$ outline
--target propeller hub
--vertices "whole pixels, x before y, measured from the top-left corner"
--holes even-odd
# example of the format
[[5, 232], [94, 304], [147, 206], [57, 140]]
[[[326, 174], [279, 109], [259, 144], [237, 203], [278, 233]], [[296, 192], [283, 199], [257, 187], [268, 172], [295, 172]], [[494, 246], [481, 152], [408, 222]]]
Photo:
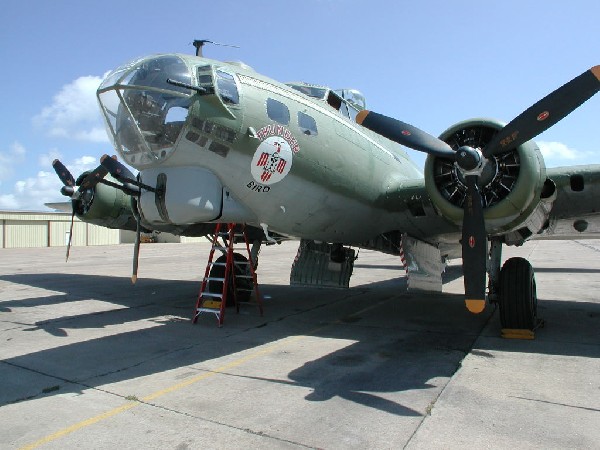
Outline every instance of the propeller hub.
[[61, 194], [67, 197], [73, 197], [75, 191], [74, 187], [69, 185], [65, 185], [60, 189]]
[[482, 171], [484, 159], [480, 150], [469, 146], [461, 146], [456, 153], [456, 165], [462, 170], [464, 175], [479, 175]]

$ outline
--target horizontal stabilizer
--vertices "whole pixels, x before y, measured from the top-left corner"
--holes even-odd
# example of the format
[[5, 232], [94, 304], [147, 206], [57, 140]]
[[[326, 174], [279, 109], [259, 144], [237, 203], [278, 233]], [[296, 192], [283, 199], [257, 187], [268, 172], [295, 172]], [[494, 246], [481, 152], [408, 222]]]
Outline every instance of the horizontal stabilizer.
[[72, 213], [72, 205], [71, 201], [67, 201], [69, 202], [58, 202], [52, 203], [52, 202], [43, 204], [47, 207], [56, 211]]

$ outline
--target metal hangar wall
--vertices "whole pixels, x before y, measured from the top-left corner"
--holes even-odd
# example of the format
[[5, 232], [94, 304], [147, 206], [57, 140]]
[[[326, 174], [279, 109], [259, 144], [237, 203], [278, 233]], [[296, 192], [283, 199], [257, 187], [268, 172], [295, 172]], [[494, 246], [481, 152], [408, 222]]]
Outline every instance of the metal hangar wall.
[[[53, 212], [6, 211], [0, 211], [0, 248], [49, 247], [66, 246], [69, 238], [69, 232], [71, 217], [71, 213]], [[75, 218], [73, 229], [73, 236], [72, 245], [77, 246], [100, 245], [112, 245], [121, 243], [120, 231], [85, 223]]]

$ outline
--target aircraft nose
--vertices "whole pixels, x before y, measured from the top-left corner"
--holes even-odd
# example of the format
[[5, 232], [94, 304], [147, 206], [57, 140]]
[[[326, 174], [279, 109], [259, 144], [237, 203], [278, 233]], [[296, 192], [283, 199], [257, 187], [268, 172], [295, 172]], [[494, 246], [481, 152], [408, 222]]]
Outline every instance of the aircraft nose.
[[135, 61], [113, 71], [102, 84], [98, 90], [98, 97], [109, 133], [115, 148], [127, 163], [136, 166], [149, 164], [165, 159], [173, 152], [175, 144], [182, 131], [188, 115], [194, 91], [190, 89], [191, 83], [191, 70], [178, 55], [162, 55]]

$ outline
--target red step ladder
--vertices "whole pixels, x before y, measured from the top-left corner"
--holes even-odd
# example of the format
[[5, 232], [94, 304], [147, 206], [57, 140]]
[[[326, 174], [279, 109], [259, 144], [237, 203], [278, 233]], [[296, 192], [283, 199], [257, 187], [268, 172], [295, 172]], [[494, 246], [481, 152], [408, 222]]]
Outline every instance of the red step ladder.
[[[253, 292], [261, 315], [263, 314], [263, 307], [246, 232], [245, 225], [217, 223], [212, 241], [212, 245], [205, 273], [197, 300], [192, 322], [196, 323], [200, 314], [205, 313], [215, 314], [220, 328], [223, 324], [228, 296], [233, 299], [238, 314], [240, 303], [249, 303], [240, 299], [248, 300]], [[213, 262], [213, 258], [216, 250], [222, 251], [223, 255]], [[244, 248], [248, 259], [243, 255], [233, 252]], [[244, 247], [235, 247], [239, 243]]]

